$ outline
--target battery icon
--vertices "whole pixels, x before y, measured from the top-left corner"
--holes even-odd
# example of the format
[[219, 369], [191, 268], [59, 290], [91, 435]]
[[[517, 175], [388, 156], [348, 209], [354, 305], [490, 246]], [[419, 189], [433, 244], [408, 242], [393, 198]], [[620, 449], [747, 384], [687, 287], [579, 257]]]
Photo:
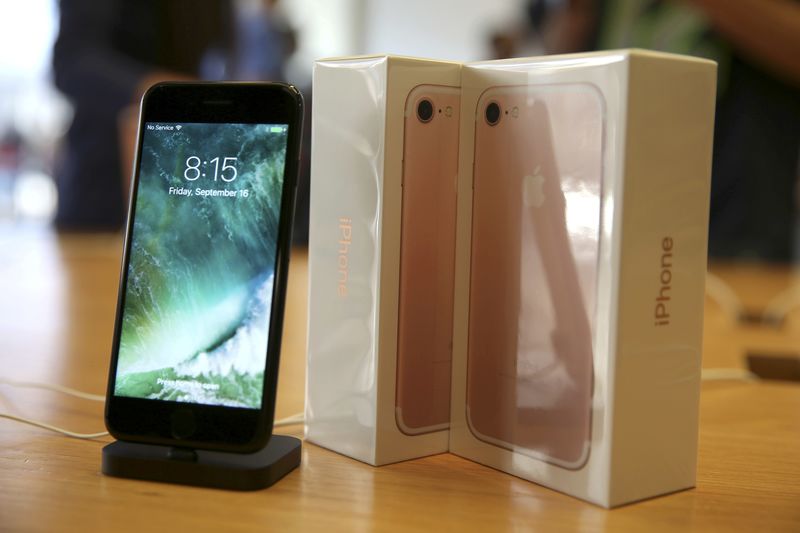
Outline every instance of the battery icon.
[[285, 131], [284, 127], [280, 126], [271, 126], [270, 128], [270, 132], [273, 133], [282, 133]]

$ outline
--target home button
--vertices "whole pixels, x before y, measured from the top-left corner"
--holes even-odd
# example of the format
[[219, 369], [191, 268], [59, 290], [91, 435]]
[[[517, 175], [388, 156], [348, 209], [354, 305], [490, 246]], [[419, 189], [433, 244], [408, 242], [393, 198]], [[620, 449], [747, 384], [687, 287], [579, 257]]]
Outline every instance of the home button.
[[174, 438], [179, 439], [184, 439], [193, 435], [196, 429], [196, 426], [193, 412], [188, 408], [184, 407], [180, 407], [173, 412], [171, 418], [171, 431]]

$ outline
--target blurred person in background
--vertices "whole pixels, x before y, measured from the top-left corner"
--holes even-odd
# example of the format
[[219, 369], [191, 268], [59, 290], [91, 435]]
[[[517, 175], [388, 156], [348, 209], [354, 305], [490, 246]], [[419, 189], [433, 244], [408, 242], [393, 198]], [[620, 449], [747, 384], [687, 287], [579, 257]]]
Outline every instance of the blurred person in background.
[[278, 81], [283, 80], [283, 64], [294, 47], [294, 34], [274, 11], [276, 0], [132, 0], [60, 0], [60, 31], [53, 50], [54, 84], [73, 104], [74, 116], [56, 172], [58, 203], [55, 225], [62, 230], [118, 230], [124, 222], [137, 125], [138, 103], [145, 90], [154, 83], [165, 80], [221, 80], [228, 79]]
[[709, 232], [709, 254], [717, 258], [747, 258], [775, 262], [789, 262], [793, 255], [800, 189], [798, 185], [800, 150], [800, 2], [795, 0], [534, 0], [528, 3], [526, 27], [494, 35], [492, 39], [496, 55], [510, 56], [532, 47], [551, 53], [636, 47], [707, 57], [718, 62], [719, 69]]

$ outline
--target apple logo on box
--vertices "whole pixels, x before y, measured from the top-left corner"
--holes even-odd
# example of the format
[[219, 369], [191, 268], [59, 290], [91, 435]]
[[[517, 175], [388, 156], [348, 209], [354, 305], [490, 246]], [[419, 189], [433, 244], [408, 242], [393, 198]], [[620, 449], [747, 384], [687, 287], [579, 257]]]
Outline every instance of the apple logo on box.
[[537, 166], [532, 175], [525, 175], [523, 178], [523, 201], [525, 206], [538, 208], [542, 206], [545, 200], [544, 189], [543, 189], [545, 178], [541, 172], [540, 166]]

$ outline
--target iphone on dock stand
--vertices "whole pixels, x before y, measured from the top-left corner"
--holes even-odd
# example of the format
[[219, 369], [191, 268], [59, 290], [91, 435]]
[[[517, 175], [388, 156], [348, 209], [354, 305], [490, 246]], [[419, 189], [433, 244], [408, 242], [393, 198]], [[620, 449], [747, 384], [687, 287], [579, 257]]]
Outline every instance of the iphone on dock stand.
[[149, 89], [142, 100], [136, 157], [121, 274], [105, 415], [107, 429], [118, 441], [104, 448], [102, 470], [106, 475], [252, 491], [272, 484], [300, 464], [300, 440], [272, 433], [302, 121], [303, 98], [294, 86], [274, 83], [160, 83]]

